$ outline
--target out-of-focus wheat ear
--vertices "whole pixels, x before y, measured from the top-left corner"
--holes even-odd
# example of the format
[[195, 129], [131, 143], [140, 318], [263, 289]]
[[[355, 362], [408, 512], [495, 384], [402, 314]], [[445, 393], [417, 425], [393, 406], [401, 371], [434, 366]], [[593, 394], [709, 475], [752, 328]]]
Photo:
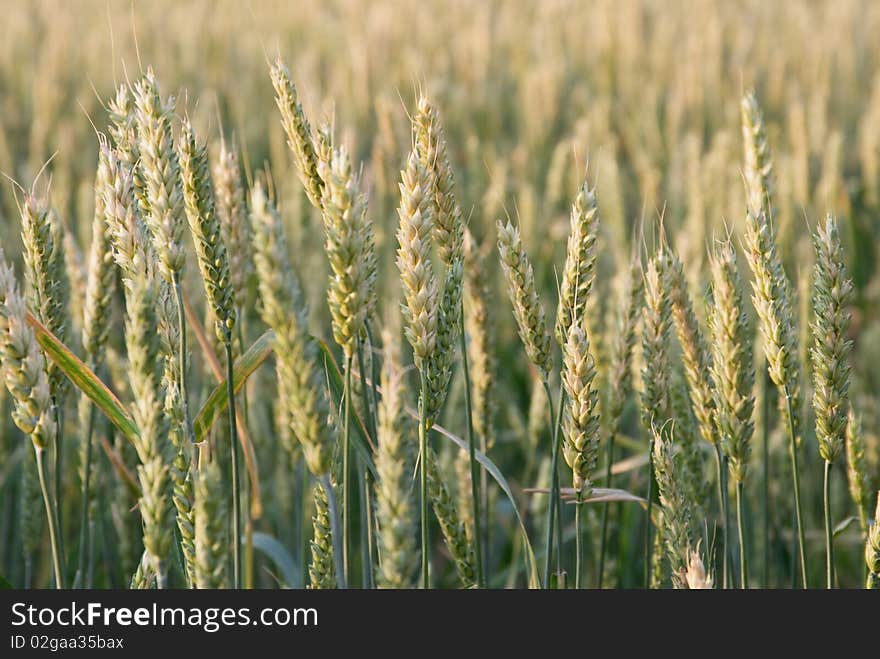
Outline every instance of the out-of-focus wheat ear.
[[254, 245], [254, 258], [261, 302], [260, 309], [264, 321], [276, 334], [276, 366], [282, 405], [287, 411], [286, 417], [292, 426], [293, 435], [301, 444], [309, 471], [318, 479], [328, 473], [333, 449], [327, 424], [329, 405], [326, 397], [323, 371], [317, 362], [317, 348], [308, 333], [308, 314], [299, 283], [291, 264], [281, 217], [258, 180], [251, 191], [251, 217]]
[[712, 367], [712, 357], [706, 344], [704, 333], [696, 316], [681, 261], [675, 254], [670, 252], [669, 270], [670, 296], [672, 316], [682, 353], [691, 404], [698, 423], [700, 434], [708, 444], [715, 444], [717, 440], [715, 403], [710, 386], [710, 371]]
[[528, 357], [538, 370], [542, 380], [546, 382], [552, 369], [551, 340], [546, 325], [544, 309], [538, 297], [533, 269], [523, 246], [519, 230], [510, 223], [504, 224], [499, 220], [497, 224], [498, 244], [500, 259], [520, 338], [526, 350]]
[[235, 320], [234, 293], [231, 281], [230, 266], [226, 245], [222, 236], [220, 220], [216, 211], [214, 185], [210, 172], [206, 146], [198, 142], [189, 118], [183, 120], [182, 134], [180, 138], [179, 159], [185, 212], [194, 241], [198, 263], [207, 300], [217, 321], [214, 328], [218, 339], [225, 344], [231, 341]]
[[711, 381], [714, 395], [717, 425], [723, 452], [728, 456], [731, 474], [737, 483], [745, 480], [750, 454], [750, 443], [754, 428], [753, 416], [754, 402], [753, 389], [754, 375], [750, 332], [742, 298], [742, 289], [735, 250], [730, 242], [725, 242], [709, 257], [712, 280], [712, 303], [708, 320], [712, 348]]
[[318, 169], [318, 163], [311, 128], [297, 96], [297, 91], [286, 66], [279, 58], [271, 67], [270, 73], [276, 96], [276, 103], [281, 114], [281, 122], [287, 137], [289, 146], [293, 154], [298, 174], [310, 202], [318, 209], [322, 209], [323, 184]]
[[454, 501], [443, 479], [436, 455], [429, 447], [425, 455], [425, 464], [427, 473], [428, 493], [446, 545], [455, 564], [457, 573], [461, 584], [464, 588], [474, 588], [477, 584], [475, 566], [475, 560], [473, 548], [467, 537], [465, 529], [459, 517]]
[[239, 161], [236, 151], [222, 141], [213, 168], [213, 174], [216, 196], [216, 212], [219, 219], [222, 239], [227, 248], [229, 262], [230, 280], [237, 308], [242, 308], [250, 298], [250, 291], [254, 275], [254, 268], [251, 250], [251, 232], [248, 220], [244, 188], [242, 182]]
[[[611, 342], [611, 352], [608, 376], [608, 389], [607, 396], [603, 401], [603, 420], [609, 432], [606, 455], [606, 466], [605, 479], [606, 487], [612, 487], [611, 467], [614, 461], [614, 443], [625, 403], [632, 389], [633, 382], [631, 365], [636, 343], [638, 323], [642, 307], [643, 283], [643, 268], [637, 251], [631, 259], [628, 269], [623, 269], [617, 279], [620, 299]], [[601, 588], [603, 583], [607, 542], [609, 511], [610, 506], [606, 504], [603, 508], [599, 556], [597, 571], [597, 588]]]
[[556, 338], [560, 346], [564, 346], [568, 340], [570, 327], [583, 317], [595, 275], [599, 226], [599, 215], [595, 191], [590, 189], [585, 180], [576, 197], [570, 211], [570, 232], [567, 244], [566, 258], [560, 290], [555, 329]]
[[861, 416], [850, 406], [846, 431], [846, 452], [848, 483], [851, 496], [857, 508], [862, 533], [867, 535], [871, 493], [869, 472], [865, 452], [865, 441], [862, 429]]
[[330, 519], [330, 512], [326, 490], [322, 484], [316, 483], [314, 490], [315, 513], [312, 519], [313, 523], [313, 537], [310, 543], [311, 553], [311, 561], [309, 566], [310, 588], [315, 589], [332, 589], [337, 587], [334, 564], [332, 534]]
[[869, 530], [865, 550], [865, 557], [868, 573], [866, 587], [869, 589], [880, 589], [880, 492], [878, 492], [875, 512], [873, 522]]
[[405, 335], [412, 347], [416, 366], [421, 372], [426, 366], [426, 362], [434, 351], [437, 341], [439, 291], [437, 280], [431, 260], [432, 235], [432, 221], [427, 196], [429, 192], [428, 182], [424, 168], [420, 165], [417, 152], [413, 151], [409, 156], [406, 167], [401, 173], [399, 217], [397, 261], [404, 297], [402, 308]]
[[496, 377], [495, 333], [494, 314], [491, 303], [491, 279], [485, 250], [479, 248], [470, 232], [466, 231], [465, 239], [464, 300], [466, 308], [464, 330], [468, 339], [467, 347], [472, 389], [474, 416], [474, 429], [484, 451], [491, 449], [494, 445], [496, 437], [494, 420], [497, 404], [493, 385]]
[[696, 514], [706, 510], [710, 485], [706, 478], [703, 452], [697, 422], [693, 413], [683, 366], [675, 364], [670, 377], [670, 416], [675, 422], [675, 442], [677, 450], [681, 453], [682, 490], [692, 503]]
[[[653, 584], [653, 579], [651, 511], [653, 504], [655, 477], [654, 460], [655, 425], [668, 418], [670, 409], [669, 392], [670, 367], [669, 362], [669, 337], [671, 326], [671, 304], [669, 295], [670, 259], [667, 247], [661, 244], [656, 254], [649, 260], [644, 273], [644, 303], [642, 309], [642, 353], [640, 407], [642, 423], [649, 437], [649, 459], [647, 520], [644, 551], [645, 588]], [[662, 527], [658, 527], [657, 533], [663, 533]]]
[[850, 367], [848, 359], [852, 344], [847, 335], [850, 317], [848, 306], [852, 297], [853, 285], [847, 274], [837, 220], [829, 214], [818, 227], [813, 239], [816, 255], [813, 282], [813, 308], [815, 316], [812, 327], [813, 343], [811, 354], [813, 377], [813, 405], [816, 418], [816, 431], [821, 457], [828, 462], [835, 462], [844, 450], [849, 403], [848, 399]]
[[684, 581], [688, 589], [713, 589], [714, 585], [712, 576], [707, 571], [701, 557], [698, 543], [697, 548], [693, 550], [689, 548], [687, 550], [687, 563], [684, 575]]
[[669, 401], [669, 337], [671, 326], [670, 275], [670, 257], [666, 247], [661, 247], [654, 257], [650, 259], [643, 274], [644, 286], [644, 303], [642, 309], [642, 362], [640, 399], [642, 419], [645, 428], [653, 435], [652, 426], [668, 417]]
[[748, 91], [741, 100], [741, 110], [742, 130], [744, 149], [744, 173], [747, 189], [748, 211], [756, 216], [763, 212], [772, 224], [774, 216], [772, 202], [774, 189], [773, 165], [763, 117], [754, 91]]
[[178, 159], [175, 152], [172, 130], [175, 102], [173, 97], [163, 100], [155, 77], [151, 69], [134, 85], [135, 119], [137, 130], [137, 152], [139, 160], [139, 174], [143, 178], [148, 208], [144, 219], [150, 230], [161, 267], [160, 271], [168, 283], [176, 286], [185, 262], [185, 252], [183, 244], [184, 214]]
[[68, 281], [67, 306], [69, 325], [67, 329], [68, 341], [68, 347], [77, 351], [82, 347], [80, 343], [83, 327], [83, 319], [87, 281], [87, 272], [83, 260], [83, 254], [71, 229], [64, 222], [59, 222], [64, 257], [63, 262], [65, 269], [64, 275]]
[[[110, 330], [113, 299], [116, 288], [116, 268], [114, 263], [111, 231], [105, 217], [104, 195], [110, 183], [107, 158], [100, 157], [95, 183], [94, 211], [91, 241], [89, 249], [81, 332], [81, 340], [86, 362], [93, 371], [97, 372], [103, 366], [107, 340]], [[78, 573], [79, 585], [85, 585], [86, 571], [91, 564], [90, 558], [92, 549], [89, 539], [89, 528], [93, 522], [96, 509], [91, 483], [98, 467], [97, 452], [93, 450], [92, 439], [97, 419], [97, 410], [85, 394], [80, 397], [78, 412], [81, 432], [79, 472], [82, 490], [82, 515], [81, 519]], [[102, 146], [106, 146], [106, 138], [101, 137]]]
[[383, 367], [381, 376], [382, 394], [378, 410], [376, 469], [379, 475], [375, 485], [376, 513], [379, 527], [378, 541], [380, 560], [377, 582], [383, 588], [408, 588], [413, 586], [412, 578], [416, 566], [415, 505], [410, 493], [413, 468], [414, 443], [411, 439], [412, 428], [404, 411], [405, 403], [404, 373], [401, 367], [397, 334], [383, 330]]
[[201, 589], [215, 589], [228, 587], [227, 568], [228, 550], [227, 533], [227, 498], [223, 490], [224, 483], [219, 465], [215, 462], [201, 468], [196, 477], [194, 518], [195, 522], [195, 574], [194, 587]]
[[655, 425], [652, 429], [654, 435], [653, 448], [653, 466], [658, 488], [659, 499], [663, 514], [663, 537], [667, 557], [669, 561], [673, 585], [676, 589], [687, 587], [683, 576], [686, 572], [687, 560], [686, 552], [690, 544], [690, 525], [692, 518], [691, 506], [681, 486], [682, 480], [680, 457], [674, 452], [672, 437], [674, 429], [662, 430]]

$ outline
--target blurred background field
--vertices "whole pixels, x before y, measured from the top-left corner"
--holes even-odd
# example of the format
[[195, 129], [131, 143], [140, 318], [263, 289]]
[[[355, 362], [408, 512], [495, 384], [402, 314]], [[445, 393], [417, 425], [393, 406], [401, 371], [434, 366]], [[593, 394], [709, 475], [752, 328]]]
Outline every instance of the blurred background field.
[[[632, 249], [654, 248], [660, 219], [683, 263], [702, 318], [708, 254], [714, 240], [732, 234], [738, 246], [745, 216], [740, 97], [753, 87], [764, 111], [776, 174], [775, 199], [781, 255], [797, 291], [803, 363], [807, 363], [812, 228], [829, 211], [840, 217], [848, 266], [856, 287], [853, 309], [853, 406], [862, 416], [874, 491], [879, 484], [880, 280], [876, 271], [880, 196], [880, 3], [854, 0], [772, 2], [677, 0], [360, 2], [353, 0], [132, 2], [111, 0], [69, 2], [0, 0], [0, 171], [28, 188], [50, 157], [37, 188], [50, 184], [51, 197], [73, 239], [70, 254], [82, 253], [89, 241], [98, 146], [93, 125], [106, 132], [106, 103], [118, 85], [152, 65], [165, 93], [173, 93], [214, 147], [222, 137], [241, 151], [246, 170], [271, 169], [296, 268], [307, 290], [314, 334], [330, 339], [321, 220], [304, 196], [278, 117], [267, 63], [279, 55], [288, 63], [309, 117], [333, 120], [338, 138], [362, 166], [380, 253], [381, 318], [399, 297], [394, 255], [399, 173], [411, 146], [409, 119], [419, 90], [428, 90], [443, 117], [461, 207], [475, 237], [489, 245], [497, 369], [495, 383], [497, 441], [489, 454], [512, 484], [523, 512], [544, 510], [543, 497], [530, 498], [521, 489], [547, 484], [546, 406], [518, 339], [494, 251], [495, 219], [509, 216], [520, 225], [548, 312], [555, 308], [557, 275], [563, 266], [570, 203], [585, 175], [595, 184], [601, 216], [599, 275], [589, 309], [602, 379], [612, 327], [615, 272], [626, 269]], [[303, 573], [302, 514], [291, 474], [299, 470], [277, 446], [272, 405], [274, 379], [268, 370], [250, 383], [251, 425], [262, 479], [263, 510], [253, 529], [280, 539]], [[760, 576], [766, 554], [772, 585], [789, 585], [794, 567], [785, 434], [771, 429], [771, 547], [761, 546], [757, 477], [749, 493], [754, 572]], [[23, 544], [18, 488], [23, 442], [6, 413], [0, 425], [0, 573], [20, 574], [24, 553], [36, 552], [40, 584], [49, 580], [48, 552]], [[819, 581], [823, 537], [821, 464], [807, 408], [801, 467], [814, 581]], [[613, 522], [608, 584], [639, 586], [641, 516], [631, 505]], [[524, 585], [511, 510], [498, 498], [491, 531], [494, 585]], [[838, 537], [838, 580], [843, 587], [863, 584], [863, 537], [856, 522]], [[0, 184], [0, 236], [11, 261], [20, 255], [19, 216], [12, 184]], [[625, 413], [621, 458], [645, 453], [647, 444], [632, 400]], [[109, 496], [100, 535], [109, 546], [119, 529], [108, 501], [116, 490], [109, 465], [99, 483]], [[458, 377], [441, 423], [455, 432], [463, 432], [461, 383]], [[70, 428], [69, 523], [77, 523], [76, 432]], [[835, 520], [856, 516], [841, 469], [835, 484]], [[647, 485], [644, 468], [620, 475], [617, 486], [642, 494]], [[95, 583], [122, 586], [121, 572], [105, 569], [115, 558], [100, 556]], [[271, 587], [273, 562], [258, 551], [254, 583]], [[114, 549], [130, 570], [140, 554], [120, 541]], [[185, 289], [198, 300], [197, 268], [190, 265]], [[454, 482], [452, 450], [440, 443], [450, 480]], [[125, 391], [124, 368], [111, 376], [116, 391]], [[209, 373], [194, 347], [194, 372]], [[706, 449], [706, 480], [712, 479], [712, 456]], [[537, 549], [541, 524], [529, 520]], [[596, 529], [599, 512], [591, 510], [587, 528]], [[756, 476], [761, 452], [754, 450]]]

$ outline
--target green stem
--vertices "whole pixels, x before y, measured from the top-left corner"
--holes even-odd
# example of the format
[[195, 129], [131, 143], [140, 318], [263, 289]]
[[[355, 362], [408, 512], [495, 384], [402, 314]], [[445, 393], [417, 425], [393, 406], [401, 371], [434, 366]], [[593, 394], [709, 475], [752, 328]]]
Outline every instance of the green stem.
[[[608, 523], [609, 515], [610, 503], [603, 504], [602, 525], [597, 573], [597, 589], [601, 589], [603, 584]], [[612, 485], [612, 467], [614, 456], [614, 448], [615, 434], [613, 431], [609, 436], [607, 454], [607, 459], [605, 479], [606, 487], [611, 489]]]
[[42, 494], [46, 511], [50, 535], [50, 541], [55, 577], [56, 589], [63, 589], [63, 573], [61, 567], [61, 560], [58, 539], [57, 518], [55, 513], [47, 484], [45, 450], [35, 446], [38, 476]]
[[245, 504], [242, 508], [243, 512], [244, 542], [244, 551], [242, 571], [243, 571], [243, 587], [248, 590], [253, 589], [254, 579], [254, 568], [253, 519], [251, 515], [251, 488], [247, 479], [243, 479], [243, 484], [245, 492]]
[[[253, 539], [254, 525], [251, 513], [251, 499], [253, 495], [253, 485], [248, 478], [245, 482], [248, 505], [244, 506], [245, 526], [245, 534], [244, 583], [246, 589], [252, 589], [254, 582], [254, 550]], [[239, 306], [235, 311], [235, 327], [238, 343], [237, 347], [233, 345], [234, 353], [240, 355], [244, 345], [244, 324], [245, 318], [242, 310]], [[242, 411], [242, 420], [243, 428], [247, 432], [249, 428], [249, 411], [247, 386], [241, 388]]]
[[[308, 569], [309, 559], [309, 540], [311, 529], [311, 524], [309, 520], [309, 510], [311, 490], [309, 486], [309, 474], [306, 467], [305, 460], [302, 456], [299, 461], [300, 483], [299, 538], [299, 547], [302, 588], [306, 588], [309, 581]], [[328, 485], [324, 484], [326, 490]], [[331, 521], [333, 516], [331, 510]], [[337, 569], [338, 574], [342, 573]]]
[[159, 590], [165, 590], [167, 587], [167, 575], [162, 563], [157, 561], [157, 563], [155, 567], [156, 571], [156, 588]]
[[372, 494], [372, 480], [369, 470], [365, 467], [361, 473], [362, 497], [362, 530], [366, 535], [366, 542], [362, 544], [363, 578], [364, 588], [375, 589], [373, 568], [374, 546], [373, 521]]
[[736, 495], [737, 517], [740, 560], [740, 583], [742, 589], [748, 589], [747, 554], [744, 527], [743, 504], [743, 482], [739, 480], [736, 484]]
[[421, 575], [422, 587], [427, 590], [430, 586], [429, 567], [428, 507], [427, 469], [426, 465], [427, 447], [426, 406], [428, 390], [426, 374], [423, 365], [420, 371], [419, 425], [419, 459], [420, 481], [420, 522], [421, 544]]
[[[484, 577], [488, 585], [489, 581], [488, 576], [491, 571], [491, 546], [490, 527], [488, 477], [486, 468], [481, 463], [480, 468], [480, 477], [481, 509], [484, 516], [481, 522], [484, 535], [482, 541], [482, 546], [484, 562]], [[484, 455], [488, 455], [487, 444], [487, 439], [484, 434], [480, 439], [480, 450]]]
[[762, 511], [763, 533], [763, 553], [764, 557], [762, 569], [762, 581], [765, 588], [770, 588], [769, 568], [770, 560], [770, 515], [769, 510], [770, 486], [769, 420], [769, 412], [770, 404], [769, 399], [770, 389], [767, 385], [766, 369], [763, 369], [762, 386], [762, 406], [761, 419], [763, 462], [763, 482]]
[[63, 400], [57, 400], [53, 398], [56, 422], [56, 432], [53, 439], [53, 463], [54, 485], [55, 513], [57, 526], [59, 551], [62, 557], [65, 555], [64, 546], [63, 508], [62, 495], [63, 457], [64, 448], [63, 443], [63, 427], [64, 423]]
[[729, 588], [728, 560], [728, 505], [726, 487], [725, 470], [720, 446], [717, 440], [714, 445], [715, 453], [719, 503], [722, 520], [721, 527], [722, 540], [721, 544], [722, 550], [722, 588], [725, 589]]
[[583, 545], [582, 544], [582, 510], [583, 504], [580, 500], [580, 495], [578, 495], [578, 500], [575, 506], [576, 558], [575, 579], [575, 589], [580, 589], [582, 581]]
[[364, 421], [372, 439], [375, 440], [376, 436], [376, 426], [371, 402], [369, 389], [365, 367], [365, 361], [363, 357], [363, 345], [360, 337], [357, 341], [357, 347], [356, 356], [358, 365], [361, 387], [362, 403], [364, 410]]
[[[174, 273], [172, 282], [174, 289], [176, 302], [179, 334], [178, 355], [179, 386], [181, 402], [184, 416], [185, 431], [190, 442], [195, 443], [195, 438], [189, 409], [186, 376], [187, 343], [186, 332], [185, 313], [182, 295], [182, 290], [179, 273]], [[232, 340], [227, 338], [227, 342]]]
[[81, 492], [82, 508], [78, 557], [78, 565], [75, 580], [76, 586], [85, 587], [85, 577], [87, 566], [90, 565], [91, 547], [89, 540], [89, 521], [90, 489], [92, 441], [94, 427], [96, 420], [96, 407], [90, 403], [87, 430], [85, 437], [84, 470], [82, 488]]
[[556, 501], [559, 497], [558, 482], [558, 421], [561, 414], [563, 402], [562, 397], [562, 391], [560, 392], [558, 413], [554, 413], [553, 401], [549, 385], [545, 379], [543, 385], [547, 396], [551, 425], [552, 456], [551, 461], [551, 478], [547, 519], [545, 568], [544, 573], [544, 588], [550, 589], [551, 562], [553, 553], [553, 535], [556, 509], [557, 511]]
[[805, 548], [805, 535], [800, 497], [800, 488], [798, 464], [798, 453], [794, 427], [794, 423], [792, 399], [786, 386], [783, 391], [786, 399], [788, 421], [789, 443], [789, 449], [792, 467], [793, 486], [796, 512], [797, 532], [800, 563], [804, 589], [808, 588], [808, 581]]
[[231, 336], [227, 335], [225, 344], [226, 354], [226, 375], [227, 385], [230, 444], [231, 472], [231, 481], [233, 505], [232, 515], [233, 537], [233, 588], [241, 589], [241, 503], [239, 479], [238, 445], [233, 367], [233, 360]]
[[379, 375], [377, 371], [376, 364], [373, 354], [373, 344], [372, 335], [369, 322], [365, 322], [365, 327], [367, 343], [367, 354], [369, 358], [369, 363], [370, 383], [368, 388], [370, 395], [371, 409], [373, 413], [373, 436], [376, 437], [376, 426], [378, 410], [377, 393], [377, 384], [379, 381]]
[[834, 563], [833, 552], [833, 541], [832, 524], [830, 504], [830, 475], [832, 463], [826, 460], [824, 471], [824, 485], [823, 489], [826, 545], [826, 585], [827, 589], [833, 588], [833, 567]]
[[463, 303], [460, 307], [460, 344], [465, 384], [465, 394], [467, 425], [467, 440], [469, 448], [469, 456], [473, 523], [477, 584], [481, 589], [486, 586], [483, 569], [482, 541], [480, 501], [480, 483], [478, 479], [479, 472], [476, 458], [475, 439], [469, 370], [469, 366], [464, 326]]
[[654, 480], [654, 471], [653, 464], [654, 442], [653, 433], [651, 433], [651, 437], [649, 441], [649, 450], [648, 454], [649, 458], [648, 466], [649, 470], [649, 480], [647, 493], [645, 542], [644, 549], [644, 588], [648, 590], [651, 586], [652, 558], [653, 549], [652, 534], [652, 515]]
[[[373, 588], [373, 558], [375, 554], [374, 537], [371, 526], [373, 517], [371, 490], [371, 477], [368, 469], [364, 467], [362, 476], [364, 493], [362, 505], [363, 514], [362, 519], [366, 534], [366, 543], [362, 550], [364, 557], [363, 571], [365, 576], [365, 587]], [[372, 408], [370, 392], [367, 382], [365, 363], [363, 356], [363, 342], [359, 336], [357, 342], [357, 359], [361, 385], [362, 403], [364, 410], [365, 421], [371, 437], [375, 441], [377, 437], [377, 430], [374, 412]]]
[[342, 550], [343, 578], [346, 584], [351, 583], [350, 577], [352, 512], [351, 469], [350, 427], [351, 401], [351, 378], [352, 358], [349, 354], [346, 358], [345, 367], [344, 396], [344, 425], [342, 455], [343, 468], [342, 481], [343, 502], [342, 507]]

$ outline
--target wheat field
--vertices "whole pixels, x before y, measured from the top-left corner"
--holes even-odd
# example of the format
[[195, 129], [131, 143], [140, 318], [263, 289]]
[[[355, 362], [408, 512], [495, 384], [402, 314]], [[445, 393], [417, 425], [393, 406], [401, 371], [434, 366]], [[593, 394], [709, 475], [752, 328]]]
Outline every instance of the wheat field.
[[0, 367], [0, 583], [26, 588], [880, 588], [880, 378], [880, 283], [876, 250], [880, 222], [880, 7], [868, 1], [704, 2], [699, 0], [499, 1], [97, 1], [0, 3]]

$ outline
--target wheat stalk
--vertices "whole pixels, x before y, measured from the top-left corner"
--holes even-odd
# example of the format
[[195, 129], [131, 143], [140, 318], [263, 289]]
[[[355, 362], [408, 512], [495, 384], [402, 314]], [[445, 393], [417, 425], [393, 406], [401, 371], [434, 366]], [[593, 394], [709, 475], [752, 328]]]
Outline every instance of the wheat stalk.
[[684, 370], [687, 380], [690, 399], [702, 438], [711, 445], [716, 444], [715, 404], [710, 387], [709, 373], [712, 368], [713, 362], [689, 294], [681, 260], [674, 253], [670, 253], [669, 273], [671, 312], [683, 357]]
[[753, 387], [754, 377], [747, 317], [743, 309], [740, 283], [735, 252], [730, 242], [726, 242], [709, 258], [712, 277], [712, 304], [709, 320], [712, 348], [711, 380], [713, 387], [717, 426], [722, 450], [728, 460], [730, 471], [736, 485], [737, 515], [740, 549], [741, 586], [747, 589], [747, 551], [742, 510], [743, 488], [750, 456], [750, 445], [754, 427], [752, 416], [754, 405]]
[[38, 348], [33, 331], [27, 323], [25, 302], [20, 292], [12, 267], [7, 263], [2, 248], [0, 248], [0, 293], [3, 297], [0, 307], [0, 363], [3, 369], [3, 379], [14, 402], [13, 421], [30, 439], [35, 452], [38, 475], [49, 527], [56, 588], [63, 588], [63, 578], [57, 505], [50, 496], [46, 480], [46, 469], [45, 450], [56, 435], [56, 422], [54, 417], [50, 386], [44, 358]]
[[850, 367], [848, 361], [851, 343], [847, 336], [849, 321], [848, 305], [853, 292], [853, 285], [846, 272], [837, 221], [829, 214], [818, 228], [813, 240], [816, 253], [813, 282], [813, 305], [815, 319], [812, 325], [813, 343], [811, 354], [813, 377], [813, 406], [816, 417], [816, 430], [820, 455], [825, 462], [824, 490], [826, 542], [826, 586], [831, 589], [833, 583], [833, 543], [829, 485], [831, 466], [844, 450], [849, 403], [848, 399]]
[[241, 511], [238, 460], [235, 393], [233, 382], [233, 332], [236, 320], [234, 290], [231, 284], [229, 258], [221, 233], [221, 225], [216, 213], [214, 187], [210, 172], [206, 146], [198, 144], [189, 118], [184, 120], [179, 155], [185, 211], [195, 244], [198, 263], [207, 300], [215, 321], [215, 335], [225, 346], [231, 465], [233, 548], [233, 586], [237, 588], [241, 586], [240, 525]]
[[160, 588], [165, 586], [167, 563], [171, 547], [172, 488], [169, 479], [173, 458], [164, 401], [166, 393], [161, 373], [162, 366], [158, 311], [160, 303], [160, 290], [142, 222], [138, 219], [130, 174], [106, 146], [102, 150], [109, 172], [104, 198], [105, 212], [113, 239], [114, 257], [122, 269], [126, 302], [125, 339], [129, 362], [129, 376], [133, 401], [130, 411], [139, 431], [135, 446], [140, 464], [137, 471], [141, 488], [140, 509], [144, 527], [144, 547], [150, 558]]

